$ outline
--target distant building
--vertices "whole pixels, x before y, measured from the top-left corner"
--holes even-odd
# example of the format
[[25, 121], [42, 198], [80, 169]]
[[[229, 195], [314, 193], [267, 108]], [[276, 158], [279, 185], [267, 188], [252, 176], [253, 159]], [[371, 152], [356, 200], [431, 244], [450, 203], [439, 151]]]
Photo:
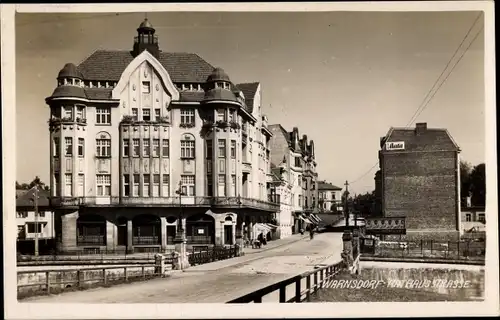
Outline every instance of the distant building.
[[222, 68], [215, 68], [196, 54], [164, 52], [160, 50], [157, 34], [147, 18], [139, 27], [130, 50], [96, 50], [77, 66], [67, 63], [57, 76], [57, 86], [46, 102], [50, 108], [50, 164], [52, 203], [56, 213], [55, 232], [62, 251], [95, 250], [162, 251], [174, 247], [178, 235], [185, 234], [188, 247], [196, 245], [231, 245], [245, 233], [252, 235], [256, 222], [267, 222], [280, 207], [273, 202], [270, 180], [270, 132], [267, 126], [267, 119], [261, 112], [261, 86], [259, 82], [234, 84]]
[[318, 181], [319, 201], [319, 206], [320, 212], [329, 213], [340, 213], [343, 211], [343, 207], [341, 199], [342, 199], [342, 188], [336, 186], [332, 184], [325, 181]]
[[291, 132], [288, 131], [279, 124], [269, 125], [269, 129], [272, 133], [270, 142], [271, 150], [271, 162], [276, 164], [278, 167], [284, 163], [289, 173], [288, 179], [291, 186], [292, 208], [295, 221], [293, 231], [295, 234], [301, 229], [305, 229], [307, 224], [311, 223], [310, 215], [318, 212], [318, 197], [317, 178], [318, 176], [316, 171], [317, 165], [315, 158], [314, 141], [309, 140], [305, 134], [300, 139], [298, 128], [295, 126]]
[[17, 240], [34, 240], [38, 232], [38, 239], [50, 239], [54, 238], [53, 214], [50, 210], [49, 201], [50, 193], [44, 190], [40, 190], [38, 196], [39, 196], [38, 203], [38, 229], [36, 226], [34, 199], [34, 189], [29, 190], [16, 190], [16, 210], [17, 236]]
[[294, 220], [292, 214], [293, 203], [292, 192], [292, 186], [289, 178], [290, 174], [287, 164], [283, 163], [279, 166], [272, 165], [272, 187], [276, 193], [276, 203], [279, 203], [280, 207], [279, 211], [275, 215], [275, 220], [278, 227], [276, 231], [277, 237], [281, 239], [292, 235], [292, 229], [294, 225]]
[[462, 208], [461, 213], [461, 227], [462, 227], [461, 231], [463, 234], [468, 233], [481, 232], [485, 232], [486, 230], [485, 207], [470, 207], [466, 208]]
[[460, 192], [459, 155], [460, 149], [446, 129], [428, 128], [426, 123], [417, 123], [415, 128], [391, 128], [385, 137], [381, 138], [379, 155], [380, 173], [379, 187], [382, 195], [382, 212], [385, 217], [406, 217], [407, 238], [436, 239], [457, 239], [460, 231]]

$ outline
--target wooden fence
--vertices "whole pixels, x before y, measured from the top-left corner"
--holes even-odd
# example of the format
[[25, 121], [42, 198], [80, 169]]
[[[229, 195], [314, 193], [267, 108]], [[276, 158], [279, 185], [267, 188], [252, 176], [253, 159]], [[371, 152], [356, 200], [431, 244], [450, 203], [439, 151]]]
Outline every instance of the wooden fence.
[[[262, 303], [263, 298], [274, 293], [279, 292], [279, 297], [277, 302], [284, 303], [299, 303], [305, 301], [309, 301], [312, 295], [320, 289], [324, 287], [329, 281], [333, 280], [338, 273], [346, 268], [344, 262], [340, 262], [335, 264], [321, 267], [316, 269], [290, 278], [268, 286], [228, 302], [226, 303]], [[286, 290], [291, 288], [293, 289], [293, 296], [289, 297]], [[305, 288], [301, 289], [305, 280]]]

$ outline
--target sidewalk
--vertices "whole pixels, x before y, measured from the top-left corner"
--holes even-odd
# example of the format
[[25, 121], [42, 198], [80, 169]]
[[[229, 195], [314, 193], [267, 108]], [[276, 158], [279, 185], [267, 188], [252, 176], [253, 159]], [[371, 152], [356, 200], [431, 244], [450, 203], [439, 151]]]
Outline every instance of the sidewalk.
[[243, 249], [244, 255], [242, 256], [228, 259], [194, 266], [188, 268], [183, 272], [216, 271], [225, 268], [236, 266], [240, 264], [245, 263], [262, 258], [257, 254], [263, 252], [277, 248], [297, 242], [302, 240], [308, 238], [308, 236], [297, 234], [283, 239], [276, 240], [268, 242], [267, 246], [263, 246], [259, 249], [253, 249], [250, 247]]

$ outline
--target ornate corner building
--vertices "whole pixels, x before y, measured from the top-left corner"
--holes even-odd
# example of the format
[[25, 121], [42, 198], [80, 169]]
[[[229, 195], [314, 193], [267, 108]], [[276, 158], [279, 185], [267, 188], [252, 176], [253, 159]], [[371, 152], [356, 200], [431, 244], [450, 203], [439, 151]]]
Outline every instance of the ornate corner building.
[[267, 118], [261, 114], [261, 87], [259, 83], [234, 84], [222, 68], [215, 68], [195, 54], [161, 52], [154, 28], [146, 19], [137, 30], [132, 51], [113, 51], [97, 50], [77, 66], [67, 63], [59, 73], [55, 90], [46, 100], [51, 112], [49, 123], [50, 137], [51, 205], [55, 213], [55, 235], [61, 250], [99, 250], [158, 251], [173, 247], [174, 238], [181, 232], [186, 236], [188, 245], [232, 245], [245, 231], [252, 237], [255, 223], [267, 222], [279, 208], [270, 187], [270, 132], [267, 127]]

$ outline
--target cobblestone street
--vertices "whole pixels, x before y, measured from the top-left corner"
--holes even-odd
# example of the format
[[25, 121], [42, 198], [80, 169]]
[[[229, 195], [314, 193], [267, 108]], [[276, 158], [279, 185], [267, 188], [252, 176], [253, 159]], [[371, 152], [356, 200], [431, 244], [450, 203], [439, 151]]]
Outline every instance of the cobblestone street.
[[260, 252], [247, 254], [241, 257], [190, 268], [183, 272], [173, 272], [171, 276], [167, 278], [114, 286], [109, 288], [98, 288], [77, 292], [69, 292], [57, 295], [26, 299], [22, 302], [36, 302], [57, 303], [61, 302], [76, 303], [190, 303], [198, 302], [203, 303], [223, 303], [273, 283], [312, 269], [317, 264], [340, 262], [340, 256], [342, 245], [341, 234], [333, 233], [317, 234], [313, 240], [305, 239]]

